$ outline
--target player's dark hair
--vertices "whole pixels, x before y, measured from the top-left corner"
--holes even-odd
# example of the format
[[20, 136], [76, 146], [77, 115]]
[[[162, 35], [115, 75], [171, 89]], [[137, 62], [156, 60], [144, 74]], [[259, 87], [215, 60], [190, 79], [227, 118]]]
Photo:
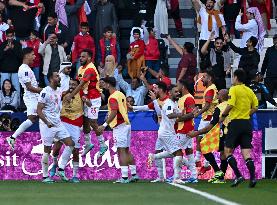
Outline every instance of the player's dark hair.
[[151, 27], [147, 27], [147, 29], [148, 33], [153, 32], [153, 28]]
[[112, 26], [106, 26], [103, 31], [105, 33], [110, 31], [113, 32], [113, 30]]
[[23, 60], [26, 56], [27, 55], [33, 52], [33, 48], [29, 47], [24, 48], [22, 50], [22, 52]]
[[213, 71], [211, 70], [206, 70], [204, 73], [208, 74], [211, 78], [211, 80], [214, 84], [215, 79], [215, 75]]
[[219, 40], [223, 41], [225, 40], [221, 37], [216, 37], [215, 40], [215, 42]]
[[238, 69], [234, 72], [234, 76], [236, 76], [239, 82], [244, 83], [245, 83], [246, 79], [246, 75], [245, 71], [241, 69]]
[[35, 35], [37, 37], [39, 37], [39, 32], [35, 30], [33, 30], [29, 33]]
[[166, 83], [165, 83], [161, 81], [160, 81], [155, 84], [159, 87], [158, 88], [163, 90], [163, 92], [167, 92], [167, 87]]
[[5, 33], [6, 33], [6, 35], [10, 34], [14, 34], [16, 32], [12, 29], [10, 28], [8, 29], [7, 29]]
[[50, 80], [53, 76], [55, 72], [48, 72], [47, 77], [47, 78], [50, 83]]
[[56, 13], [55, 12], [51, 12], [48, 16], [49, 17], [57, 19], [58, 18]]
[[81, 22], [80, 25], [80, 27], [85, 27], [89, 28], [89, 26], [88, 22]]
[[168, 91], [170, 91], [177, 86], [174, 84], [170, 84], [172, 85], [168, 86]]
[[107, 77], [103, 79], [104, 82], [109, 84], [113, 87], [116, 87], [116, 79], [113, 77]]
[[89, 49], [83, 49], [82, 52], [86, 52], [89, 56], [90, 57], [92, 58], [93, 54], [93, 52]]
[[135, 34], [139, 34], [140, 36], [141, 33], [139, 29], [134, 29], [133, 32], [133, 36]]

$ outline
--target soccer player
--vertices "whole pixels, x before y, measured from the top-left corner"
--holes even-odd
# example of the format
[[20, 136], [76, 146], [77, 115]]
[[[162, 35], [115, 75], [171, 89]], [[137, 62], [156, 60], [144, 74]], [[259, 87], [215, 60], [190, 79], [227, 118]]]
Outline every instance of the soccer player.
[[244, 179], [241, 174], [237, 166], [236, 160], [232, 154], [235, 148], [240, 145], [242, 154], [245, 160], [248, 169], [250, 174], [250, 180], [249, 187], [251, 188], [255, 187], [256, 183], [257, 183], [255, 175], [255, 167], [253, 159], [251, 157], [251, 152], [252, 144], [251, 146], [252, 136], [252, 125], [250, 120], [250, 116], [258, 110], [258, 100], [256, 96], [252, 90], [243, 84], [246, 80], [246, 73], [242, 70], [239, 69], [234, 72], [233, 86], [230, 89], [229, 94], [229, 98], [227, 107], [222, 114], [220, 121], [222, 122], [227, 116], [230, 120], [228, 127], [228, 132], [225, 141], [225, 146], [224, 151], [227, 158], [228, 163], [233, 170], [237, 178], [234, 181], [231, 186], [235, 187], [245, 180]]
[[[83, 100], [88, 106], [92, 106], [91, 105], [89, 100], [81, 97], [80, 93], [77, 93], [68, 104], [63, 101], [62, 105], [61, 116], [62, 123], [70, 135], [75, 144], [73, 151], [73, 158], [72, 162], [73, 168], [73, 176], [70, 182], [76, 183], [80, 182], [77, 176], [79, 167], [79, 154], [80, 144], [81, 128], [83, 124]], [[58, 158], [59, 152], [62, 146], [62, 142], [59, 141], [54, 144], [52, 155], [53, 155], [53, 165], [50, 171], [50, 176], [52, 177], [56, 174], [56, 170], [58, 166]], [[62, 180], [68, 181], [67, 177], [62, 174], [68, 162], [68, 155], [70, 156], [71, 152], [70, 147], [66, 146], [62, 155], [58, 173], [61, 176]], [[69, 90], [63, 95], [68, 95], [79, 85], [79, 81], [76, 79], [71, 79], [69, 83]]]
[[27, 108], [27, 120], [24, 121], [18, 128], [13, 135], [12, 135], [6, 139], [8, 143], [12, 150], [14, 150], [15, 141], [17, 137], [30, 127], [37, 121], [37, 106], [39, 93], [41, 92], [42, 88], [39, 88], [34, 73], [30, 67], [33, 63], [35, 58], [34, 50], [28, 47], [23, 49], [22, 54], [23, 52], [23, 63], [19, 68], [18, 74], [19, 80], [20, 83], [24, 90], [23, 100]]
[[[139, 179], [137, 175], [135, 162], [134, 158], [129, 149], [130, 145], [131, 131], [131, 127], [128, 116], [127, 105], [126, 98], [124, 94], [116, 90], [116, 81], [114, 77], [107, 77], [103, 79], [105, 83], [105, 89], [109, 91], [110, 95], [108, 102], [108, 117], [105, 123], [98, 128], [100, 133], [103, 133], [104, 129], [109, 125], [113, 130], [113, 135], [115, 146], [117, 149], [117, 153], [119, 157], [119, 163], [121, 167], [121, 175], [123, 176], [118, 180], [114, 183], [124, 183], [135, 182]], [[129, 181], [128, 176], [128, 165], [131, 172], [132, 177]]]
[[[146, 111], [152, 110], [156, 110], [157, 114], [159, 118], [158, 120], [161, 120], [161, 111], [160, 113], [161, 108], [166, 100], [168, 99], [167, 89], [167, 85], [163, 82], [158, 82], [154, 87], [154, 92], [151, 91], [149, 91], [150, 95], [151, 96], [155, 96], [151, 99], [154, 101], [147, 105], [141, 106], [134, 106], [128, 105], [128, 106], [131, 110]], [[165, 181], [163, 165], [162, 158], [163, 157], [155, 159], [155, 164], [157, 168], [158, 174], [158, 178], [152, 181], [150, 181], [154, 183], [159, 182], [163, 182]], [[158, 138], [155, 145], [155, 154], [162, 153], [163, 151], [163, 147], [161, 142]], [[155, 100], [153, 100], [157, 97], [159, 99]], [[155, 93], [153, 93], [156, 92], [156, 96]]]
[[[211, 71], [207, 71], [205, 72], [204, 72], [202, 80], [203, 84], [206, 88], [204, 92], [204, 97], [203, 101], [202, 108], [195, 116], [195, 118], [199, 116], [199, 115], [203, 115], [202, 116], [198, 129], [199, 130], [209, 125], [210, 121], [211, 121], [214, 110], [218, 103], [217, 94], [218, 91], [214, 83], [214, 81], [215, 77], [213, 72]], [[201, 159], [200, 143], [202, 136], [201, 136], [197, 138], [197, 142], [196, 161], [196, 166], [200, 167], [201, 166], [200, 157]], [[203, 175], [205, 172], [210, 170], [211, 168], [208, 161], [205, 160], [204, 165], [199, 171], [199, 175]]]
[[[70, 152], [66, 157], [68, 158], [67, 161], [68, 161], [73, 150], [75, 145], [68, 132], [61, 121], [60, 117], [61, 107], [61, 100], [62, 94], [59, 88], [60, 84], [60, 78], [58, 72], [51, 72], [47, 75], [50, 85], [46, 87], [41, 91], [38, 102], [37, 111], [38, 115], [40, 119], [39, 127], [44, 147], [44, 151], [41, 162], [42, 166], [43, 176], [43, 181], [41, 182], [48, 183], [53, 183], [54, 181], [48, 175], [48, 166], [49, 156], [51, 151], [51, 147], [54, 141], [54, 138], [60, 140], [67, 146], [69, 146]], [[60, 174], [62, 174], [62, 170]], [[64, 176], [64, 170], [63, 173]]]
[[[227, 117], [223, 122], [221, 127], [222, 131], [222, 136], [220, 136], [219, 145], [220, 158], [221, 160], [220, 169], [218, 166], [214, 156], [213, 153], [210, 153], [204, 154], [205, 159], [209, 162], [213, 169], [215, 173], [214, 177], [209, 180], [208, 181], [208, 182], [213, 183], [224, 183], [224, 176], [226, 172], [228, 165], [228, 163], [224, 154], [224, 145], [227, 132], [227, 128], [229, 121]], [[192, 131], [188, 133], [188, 136], [193, 137], [194, 137], [208, 133], [213, 127], [219, 123], [219, 120], [223, 112], [226, 108], [227, 107], [228, 95], [228, 90], [224, 89], [223, 89], [218, 92], [218, 99], [220, 103], [215, 109], [214, 113], [213, 114], [212, 119], [209, 124], [205, 127], [197, 131]]]
[[85, 148], [82, 154], [82, 156], [86, 155], [94, 146], [91, 142], [91, 137], [90, 132], [92, 127], [97, 137], [100, 147], [99, 155], [102, 157], [108, 148], [105, 142], [103, 135], [98, 132], [98, 123], [97, 125], [98, 114], [101, 104], [101, 90], [99, 87], [99, 74], [97, 70], [92, 62], [92, 57], [93, 55], [90, 49], [85, 49], [81, 52], [80, 59], [81, 66], [78, 71], [78, 79], [80, 83], [75, 90], [65, 97], [65, 101], [69, 102], [77, 93], [81, 91], [82, 95], [91, 100], [91, 106], [84, 105], [84, 120], [83, 127], [85, 135]]

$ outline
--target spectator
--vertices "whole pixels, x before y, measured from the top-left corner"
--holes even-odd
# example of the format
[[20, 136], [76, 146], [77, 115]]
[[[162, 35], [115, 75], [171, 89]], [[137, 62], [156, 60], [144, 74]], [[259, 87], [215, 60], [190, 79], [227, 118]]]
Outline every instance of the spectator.
[[231, 33], [235, 35], [235, 38], [239, 39], [240, 37], [240, 33], [236, 30], [235, 29], [235, 22], [236, 18], [240, 11], [241, 7], [241, 0], [221, 0], [220, 2], [223, 6], [223, 15], [225, 20], [226, 26], [226, 30], [230, 35]]
[[41, 41], [40, 41], [38, 32], [36, 30], [32, 30], [30, 34], [29, 40], [25, 41], [21, 41], [22, 47], [29, 47], [33, 49], [35, 56], [34, 62], [32, 66], [31, 67], [35, 75], [37, 82], [39, 82], [40, 69], [42, 64], [42, 61], [41, 56], [38, 51], [41, 44]]
[[157, 2], [154, 17], [154, 26], [157, 30], [157, 37], [160, 38], [160, 34], [168, 34], [168, 19], [167, 4], [167, 0], [157, 0]]
[[93, 64], [95, 60], [95, 52], [96, 48], [95, 47], [95, 43], [93, 38], [89, 33], [89, 26], [87, 22], [82, 22], [80, 25], [81, 30], [79, 34], [74, 37], [74, 39], [72, 47], [72, 63], [76, 63], [76, 67], [77, 73], [80, 66], [81, 66], [79, 58], [81, 53], [84, 49], [89, 49], [93, 53], [92, 60]]
[[136, 78], [140, 76], [141, 68], [141, 67], [145, 67], [145, 61], [144, 54], [145, 46], [144, 41], [140, 39], [140, 30], [136, 29], [134, 29], [133, 32], [133, 36], [135, 40], [135, 41], [130, 44], [130, 47], [127, 56], [128, 73], [131, 78]]
[[105, 87], [105, 83], [102, 77], [99, 82], [99, 86], [101, 90], [102, 88], [101, 99], [101, 109], [103, 110], [107, 109], [108, 99], [110, 95], [108, 90], [104, 89]]
[[271, 8], [272, 4], [271, 0], [247, 0], [248, 2], [249, 7], [257, 7], [258, 9], [260, 14], [261, 14], [264, 27], [265, 32], [266, 31], [271, 29], [270, 21], [271, 13]]
[[266, 86], [262, 83], [263, 79], [263, 75], [259, 72], [258, 71], [252, 80], [250, 86], [249, 86], [253, 91], [256, 95], [259, 102], [259, 109], [267, 109], [267, 101], [276, 107], [277, 107], [277, 103], [276, 102], [270, 94]]
[[162, 64], [160, 67], [159, 72], [157, 72], [154, 70], [148, 67], [147, 66], [147, 71], [153, 76], [160, 81], [164, 82], [167, 86], [168, 87], [170, 87], [171, 83], [171, 81], [169, 77], [168, 78], [169, 74], [169, 68], [168, 64]]
[[104, 29], [106, 26], [110, 26], [113, 28], [113, 32], [117, 34], [118, 37], [118, 22], [115, 8], [113, 4], [107, 0], [98, 0], [96, 15], [96, 19], [95, 38], [96, 42], [100, 42], [99, 41], [102, 36], [102, 33]]
[[10, 4], [9, 11], [9, 16], [13, 24], [15, 32], [16, 38], [18, 40], [26, 40], [29, 36], [30, 32], [34, 29], [36, 21], [35, 22], [36, 15], [38, 11], [38, 8], [42, 8], [44, 7], [42, 3], [39, 3], [37, 7], [32, 7], [35, 5], [34, 4], [27, 0], [9, 0], [9, 6]]
[[260, 56], [256, 48], [255, 48], [258, 42], [258, 39], [252, 36], [247, 40], [245, 48], [240, 48], [235, 46], [231, 41], [227, 33], [225, 36], [225, 39], [228, 44], [233, 51], [241, 55], [241, 56], [238, 67], [246, 72], [246, 80], [245, 84], [248, 85], [250, 84], [251, 80], [258, 70], [258, 65], [260, 60]]
[[225, 51], [223, 49], [224, 40], [222, 38], [218, 37], [215, 39], [214, 44], [214, 48], [209, 48], [209, 46], [210, 42], [214, 40], [214, 32], [212, 32], [210, 37], [208, 41], [205, 43], [201, 49], [201, 52], [203, 56], [209, 56], [205, 59], [207, 60], [207, 65], [213, 72], [215, 76], [214, 82], [218, 90], [225, 89], [226, 89], [226, 83], [225, 76], [226, 78], [226, 73], [230, 73], [231, 67], [231, 56], [229, 50]]
[[241, 23], [242, 15], [242, 13], [239, 14], [236, 19], [235, 27], [238, 31], [243, 32], [241, 43], [241, 48], [244, 48], [246, 45], [246, 41], [252, 36], [257, 38], [258, 40], [258, 42], [257, 47], [260, 52], [263, 48], [264, 37], [266, 33], [264, 29], [262, 20], [259, 12], [257, 8], [253, 7], [255, 8], [248, 8], [247, 11], [246, 15], [248, 20], [248, 23], [244, 24]]
[[14, 39], [14, 31], [10, 29], [9, 28], [6, 32], [6, 41], [3, 42], [0, 46], [0, 63], [1, 81], [1, 85], [3, 85], [3, 82], [7, 79], [11, 80], [12, 81], [15, 88], [19, 95], [20, 97], [20, 86], [18, 76], [18, 69], [22, 62], [22, 47], [20, 43], [15, 40]]
[[160, 64], [159, 57], [160, 59], [159, 43], [157, 39], [155, 37], [155, 33], [153, 29], [154, 28], [148, 27], [146, 30], [146, 28], [143, 24], [142, 27], [144, 31], [144, 35], [145, 49], [144, 53], [145, 59], [145, 63], [147, 67], [157, 72], [159, 72]]
[[113, 35], [113, 30], [111, 26], [108, 26], [104, 28], [103, 37], [99, 42], [98, 58], [98, 62], [99, 62], [101, 67], [103, 67], [104, 66], [105, 60], [108, 55], [112, 55], [114, 58], [116, 62], [116, 66], [120, 61], [121, 56], [120, 53], [120, 49], [119, 44], [115, 35]]
[[48, 22], [43, 29], [43, 41], [46, 41], [50, 34], [56, 34], [58, 38], [58, 44], [64, 47], [65, 49], [68, 45], [68, 32], [66, 26], [62, 24], [62, 23], [58, 21], [57, 14], [55, 13], [50, 13], [48, 16]]
[[194, 84], [194, 80], [193, 79], [196, 74], [196, 70], [197, 64], [196, 56], [193, 54], [194, 46], [192, 43], [188, 42], [185, 43], [182, 49], [169, 35], [168, 37], [169, 43], [173, 45], [173, 46], [182, 57], [181, 58], [180, 63], [179, 61], [176, 77], [176, 82], [178, 82], [180, 80], [185, 80], [189, 82], [190, 86], [190, 91], [194, 90], [193, 89]]
[[[132, 78], [131, 83], [132, 84], [127, 83], [123, 78], [122, 75], [122, 71], [120, 68], [122, 67], [119, 67], [118, 71], [118, 75], [115, 75], [115, 76], [117, 83], [121, 89], [125, 92], [127, 97], [132, 96], [135, 100], [135, 104], [139, 106], [145, 105], [144, 104], [144, 99], [150, 86], [147, 81], [145, 77], [146, 72], [142, 73], [141, 72], [140, 78]], [[142, 85], [141, 83], [142, 80]]]
[[19, 105], [19, 97], [18, 93], [15, 89], [10, 80], [7, 79], [3, 82], [2, 87], [0, 93], [0, 100], [1, 110], [11, 110], [15, 112], [17, 109]]
[[8, 132], [12, 131], [11, 128], [11, 118], [10, 114], [4, 113], [0, 116], [0, 131], [8, 131]]
[[7, 11], [6, 4], [6, 0], [0, 0], [0, 13], [2, 17], [2, 21], [5, 22], [7, 21]]
[[[0, 15], [0, 45], [6, 40], [5, 33], [9, 28], [9, 25], [3, 21], [3, 18], [1, 12]], [[1, 2], [0, 4], [1, 6]]]
[[72, 64], [71, 62], [62, 62], [60, 66], [59, 75], [61, 79], [60, 84], [61, 84], [60, 88], [62, 92], [65, 92], [69, 90], [70, 75]]
[[58, 38], [56, 34], [54, 33], [52, 34], [50, 34], [50, 35], [46, 41], [42, 44], [41, 44], [39, 48], [39, 52], [43, 57], [44, 63], [42, 72], [44, 76], [44, 81], [46, 85], [49, 85], [49, 80], [48, 82], [47, 75], [48, 73], [57, 72], [59, 71], [61, 62], [63, 62], [67, 60], [67, 57], [63, 47], [60, 45], [58, 45]]
[[199, 14], [198, 23], [202, 24], [201, 25], [201, 30], [199, 40], [199, 51], [200, 51], [202, 47], [209, 38], [213, 30], [215, 33], [215, 38], [219, 37], [219, 34], [220, 30], [218, 29], [221, 29], [223, 36], [225, 33], [225, 23], [223, 15], [217, 10], [214, 9], [215, 4], [216, 0], [207, 0], [205, 4], [205, 7], [201, 6], [199, 0], [192, 0], [193, 5], [195, 9]]
[[273, 42], [274, 44], [273, 46], [268, 48], [266, 52], [264, 60], [261, 69], [262, 75], [266, 76], [265, 79], [265, 84], [269, 91], [271, 96], [275, 96], [274, 95], [275, 90], [277, 93], [277, 70], [276, 66], [277, 52], [277, 34], [275, 34], [273, 38]]
[[135, 101], [133, 97], [132, 96], [128, 96], [126, 99], [126, 102], [132, 106], [135, 106]]
[[179, 0], [170, 0], [170, 5], [171, 17], [173, 18], [179, 38], [184, 38], [184, 35], [182, 25], [182, 21], [181, 21], [179, 5]]

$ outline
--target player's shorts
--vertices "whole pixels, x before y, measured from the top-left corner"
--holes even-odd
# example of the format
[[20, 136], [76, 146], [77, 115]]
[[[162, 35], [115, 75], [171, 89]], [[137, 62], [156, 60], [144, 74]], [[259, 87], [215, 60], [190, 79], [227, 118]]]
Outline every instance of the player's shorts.
[[124, 123], [121, 124], [113, 128], [113, 136], [114, 144], [116, 148], [126, 148], [130, 147], [131, 129], [131, 125], [128, 125]]
[[48, 127], [45, 123], [41, 122], [39, 122], [39, 126], [40, 132], [42, 139], [44, 147], [45, 146], [52, 146], [54, 139], [61, 140], [65, 139], [70, 137], [70, 135], [62, 123], [59, 126], [55, 127], [48, 128]]
[[155, 144], [155, 150], [159, 150], [158, 151], [164, 150], [164, 147], [162, 142], [160, 138], [158, 137]]
[[182, 149], [193, 148], [193, 142], [192, 138], [188, 137], [187, 136], [186, 134], [178, 133], [177, 134], [177, 138], [179, 139], [180, 145]]
[[162, 144], [163, 147], [165, 151], [170, 152], [168, 153], [172, 154], [177, 151], [181, 149], [180, 141], [179, 140], [176, 134], [175, 135], [165, 136], [167, 135], [162, 135], [158, 136], [159, 139]]
[[88, 107], [85, 103], [84, 106], [84, 116], [90, 119], [94, 119], [92, 120], [98, 119], [98, 116], [99, 110], [101, 106], [101, 97], [94, 99], [90, 99], [91, 105], [92, 103], [91, 107]]
[[75, 144], [74, 148], [75, 148], [79, 149], [80, 147], [80, 142], [81, 130], [79, 126], [77, 126], [64, 122], [62, 122], [62, 123], [68, 132], [70, 136], [74, 142]]
[[205, 121], [202, 119], [201, 118], [200, 123], [198, 127], [198, 130], [200, 130], [206, 127], [210, 124], [210, 121]]
[[27, 108], [27, 116], [34, 115], [36, 116], [37, 115], [37, 111], [38, 99], [36, 98], [23, 98], [25, 105]]
[[248, 149], [252, 148], [252, 143], [251, 145], [252, 139], [252, 127], [251, 122], [250, 120], [242, 119], [238, 119], [236, 120], [232, 120], [228, 125], [228, 132], [226, 136], [225, 142], [225, 146], [228, 148], [232, 148], [233, 149], [240, 145], [241, 149]]

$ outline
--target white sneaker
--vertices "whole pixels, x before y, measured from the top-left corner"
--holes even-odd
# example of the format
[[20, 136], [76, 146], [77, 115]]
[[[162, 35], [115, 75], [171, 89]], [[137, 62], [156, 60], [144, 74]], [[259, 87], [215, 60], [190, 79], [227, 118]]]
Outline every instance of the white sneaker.
[[13, 149], [14, 151], [15, 139], [11, 138], [11, 136], [7, 138], [6, 139], [6, 140], [9, 145], [12, 151]]
[[172, 183], [175, 184], [185, 184], [185, 182], [180, 179], [174, 179]]
[[152, 166], [152, 164], [154, 160], [154, 154], [150, 153], [148, 155], [147, 163], [147, 167], [150, 169]]
[[158, 178], [149, 182], [154, 183], [161, 183], [165, 182], [165, 179], [162, 179]]

